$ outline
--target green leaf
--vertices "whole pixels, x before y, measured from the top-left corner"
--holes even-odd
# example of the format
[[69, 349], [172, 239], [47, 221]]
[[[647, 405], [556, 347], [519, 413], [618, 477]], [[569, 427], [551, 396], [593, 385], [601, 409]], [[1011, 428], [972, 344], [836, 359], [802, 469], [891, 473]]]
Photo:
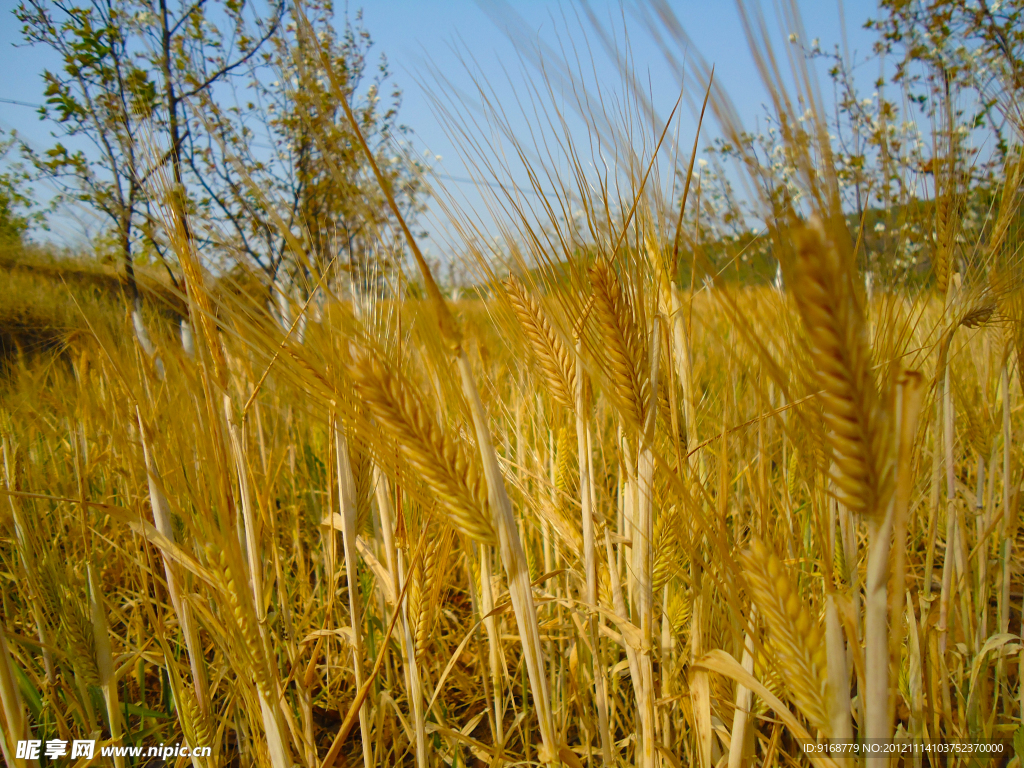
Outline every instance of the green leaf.
[[25, 700], [34, 719], [38, 722], [39, 721], [42, 705], [42, 699], [40, 694], [19, 664], [13, 664], [14, 673], [17, 678], [20, 692]]
[[133, 703], [123, 703], [124, 711], [131, 715], [160, 719], [172, 719], [165, 713], [152, 710]]

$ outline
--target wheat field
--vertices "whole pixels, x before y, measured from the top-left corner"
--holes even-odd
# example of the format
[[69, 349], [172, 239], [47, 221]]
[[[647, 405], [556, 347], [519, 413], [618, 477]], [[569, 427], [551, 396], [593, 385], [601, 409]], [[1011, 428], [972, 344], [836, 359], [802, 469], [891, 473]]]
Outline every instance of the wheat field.
[[[407, 227], [411, 268], [368, 291], [344, 292], [346, 275], [333, 263], [312, 278], [288, 328], [206, 266], [168, 184], [163, 221], [188, 290], [176, 298], [193, 337], [183, 346], [170, 310], [150, 311], [149, 350], [139, 343], [121, 306], [90, 307], [81, 328], [51, 350], [9, 364], [0, 389], [0, 742], [7, 765], [88, 765], [89, 759], [21, 760], [18, 741], [94, 739], [100, 747], [163, 744], [211, 747], [209, 757], [95, 757], [96, 764], [225, 766], [729, 766], [859, 766], [865, 754], [807, 751], [808, 743], [989, 743], [1003, 750], [990, 759], [934, 752], [867, 758], [867, 765], [1021, 764], [1024, 655], [1019, 517], [1024, 421], [1024, 298], [1016, 255], [1020, 156], [1013, 156], [978, 241], [967, 243], [958, 190], [939, 183], [924, 225], [935, 233], [926, 267], [867, 280], [859, 255], [864, 228], [841, 207], [838, 177], [812, 121], [809, 130], [784, 137], [803, 201], [766, 196], [767, 222], [754, 244], [722, 241], [714, 261], [699, 243], [700, 219], [678, 217], [701, 198], [664, 200], [655, 161], [668, 124], [629, 147], [627, 184], [594, 188], [571, 173], [561, 180], [559, 200], [584, 211], [579, 219], [535, 211], [508, 195], [502, 259], [475, 246], [473, 223], [452, 214], [467, 236], [463, 259], [480, 279], [459, 299], [440, 287]], [[779, 262], [779, 282], [729, 279], [729, 270], [755, 245]]]

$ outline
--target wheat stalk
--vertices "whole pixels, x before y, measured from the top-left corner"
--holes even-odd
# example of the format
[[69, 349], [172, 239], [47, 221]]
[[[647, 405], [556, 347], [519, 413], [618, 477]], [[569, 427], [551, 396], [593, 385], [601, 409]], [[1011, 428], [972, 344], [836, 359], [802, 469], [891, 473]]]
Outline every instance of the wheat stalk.
[[[735, 705], [732, 729], [730, 735], [730, 747], [728, 757], [728, 768], [741, 768], [746, 757], [747, 745], [746, 731], [752, 703], [752, 691], [741, 684], [737, 684], [735, 696]], [[752, 610], [749, 618], [750, 624], [745, 634], [741, 665], [750, 675], [754, 672], [754, 656], [753, 633], [757, 617], [756, 610]]]
[[[91, 564], [87, 564], [87, 581], [91, 624], [95, 651], [96, 669], [106, 705], [111, 738], [116, 743], [120, 743], [123, 735], [122, 713], [119, 705], [118, 684], [116, 677], [106, 609], [98, 580]], [[114, 761], [117, 768], [123, 768], [125, 761], [123, 755], [114, 755]]]
[[[653, 648], [654, 612], [653, 560], [652, 548], [654, 537], [653, 504], [653, 489], [655, 462], [653, 443], [656, 423], [656, 408], [649, 408], [646, 413], [638, 452], [637, 477], [637, 504], [636, 527], [633, 537], [633, 565], [637, 583], [639, 623], [646, 648]], [[646, 768], [655, 768], [657, 753], [655, 746], [655, 712], [653, 660], [650, 652], [642, 654], [637, 661], [641, 673], [638, 706], [642, 735], [642, 765]], [[656, 397], [659, 385], [659, 369], [661, 357], [661, 323], [656, 319], [654, 324], [651, 344], [649, 386]], [[705, 673], [697, 672], [698, 678]]]
[[951, 195], [948, 191], [939, 194], [936, 204], [935, 211], [936, 225], [935, 243], [933, 248], [932, 265], [935, 276], [936, 292], [944, 296], [949, 289], [951, 253], [954, 211], [955, 205]]
[[249, 677], [262, 697], [268, 701], [275, 693], [256, 619], [252, 614], [252, 602], [245, 597], [244, 577], [239, 577], [233, 558], [226, 549], [221, 549], [215, 560], [228, 604], [237, 632], [234, 636], [241, 641], [247, 656], [246, 663], [242, 668], [247, 668]]
[[[15, 678], [13, 662], [5, 636], [6, 632], [0, 631], [0, 724], [5, 725], [0, 734], [0, 745], [6, 763], [12, 766], [16, 765], [15, 758], [17, 741], [25, 739], [29, 733], [29, 726], [23, 702]], [[38, 766], [38, 760], [24, 761], [33, 766]]]
[[273, 768], [285, 768], [291, 762], [283, 739], [275, 676], [271, 670], [271, 662], [268, 658], [259, 622], [255, 618], [251, 596], [246, 596], [246, 577], [238, 575], [238, 567], [235, 563], [237, 556], [224, 548], [214, 557], [219, 569], [221, 582], [235, 626], [235, 638], [240, 637], [246, 660], [241, 669], [248, 668], [248, 675], [255, 686], [268, 750]]
[[[407, 600], [398, 607], [403, 631], [401, 638], [405, 659], [405, 672], [409, 695], [412, 700], [417, 768], [425, 768], [427, 764], [426, 738], [422, 686], [416, 655], [415, 645], [409, 621], [408, 608], [410, 604], [412, 584], [410, 580]], [[380, 518], [386, 560], [394, 582], [395, 595], [399, 595], [405, 587], [406, 581], [411, 579], [411, 574], [407, 574], [395, 542], [394, 516], [387, 476], [374, 464], [372, 470], [375, 483], [375, 492]]]
[[[575, 391], [575, 425], [577, 442], [578, 488], [580, 495], [581, 522], [585, 576], [586, 598], [589, 605], [596, 606], [600, 599], [599, 594], [596, 532], [594, 521], [594, 496], [589, 392], [587, 375], [580, 374]], [[613, 765], [613, 749], [609, 726], [610, 722], [608, 692], [596, 616], [591, 613], [587, 622], [592, 651], [595, 700], [597, 706], [603, 764], [607, 767]], [[576, 352], [578, 361], [582, 345], [578, 341]]]
[[572, 752], [567, 752], [560, 743], [555, 728], [536, 612], [529, 578], [528, 567], [521, 540], [491, 437], [486, 415], [466, 351], [459, 348], [456, 360], [460, 374], [463, 393], [469, 404], [488, 489], [488, 499], [494, 513], [499, 542], [499, 550], [508, 582], [509, 592], [523, 649], [524, 662], [530, 682], [532, 701], [537, 713], [542, 742], [539, 757], [542, 763], [552, 763], [559, 759], [580, 765]]
[[[358, 561], [356, 552], [357, 490], [353, 474], [348, 442], [345, 432], [335, 420], [332, 424], [336, 461], [336, 472], [342, 521], [342, 533], [347, 587], [351, 625], [353, 634], [352, 661], [356, 688], [362, 689], [364, 676], [363, 661], [363, 647], [362, 602], [358, 574]], [[358, 715], [361, 733], [369, 734], [369, 708], [365, 700], [360, 707]], [[361, 740], [365, 768], [371, 768], [373, 761], [369, 740], [365, 738]]]
[[[197, 629], [188, 602], [182, 599], [177, 568], [166, 555], [162, 553], [165, 577], [168, 593], [178, 618], [189, 655], [189, 660], [200, 708], [205, 713], [209, 714], [208, 682], [205, 668], [199, 661], [201, 657]], [[142, 419], [141, 412], [137, 407], [136, 417], [143, 450], [143, 457], [146, 473], [151, 508], [155, 526], [170, 542], [175, 540], [169, 505], [163, 492], [161, 478], [146, 433], [146, 427]]]

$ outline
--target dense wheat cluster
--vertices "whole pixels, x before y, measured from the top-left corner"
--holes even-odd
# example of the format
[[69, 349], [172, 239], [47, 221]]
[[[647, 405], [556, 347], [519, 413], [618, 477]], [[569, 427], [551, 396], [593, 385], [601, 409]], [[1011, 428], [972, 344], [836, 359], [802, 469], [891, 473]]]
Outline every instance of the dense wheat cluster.
[[[783, 136], [802, 198], [764, 197], [765, 225], [756, 242], [779, 263], [779, 282], [728, 277], [751, 243], [720, 238], [712, 261], [686, 189], [667, 200], [656, 159], [669, 124], [650, 125], [643, 142], [621, 144], [624, 182], [589, 185], [581, 162], [554, 195], [583, 219], [535, 211], [506, 190], [503, 248], [485, 256], [468, 236], [464, 260], [480, 277], [466, 297], [453, 298], [438, 286], [346, 104], [335, 92], [412, 253], [411, 267], [361, 291], [343, 289], [351, 278], [332, 262], [315, 275], [283, 325], [227, 277], [211, 273], [167, 182], [164, 221], [187, 291], [152, 291], [145, 347], [115, 298], [91, 301], [82, 329], [5, 363], [0, 392], [0, 744], [8, 765], [65, 763], [14, 758], [19, 740], [95, 739], [100, 746], [186, 744], [212, 747], [211, 757], [176, 758], [178, 766], [623, 766], [855, 765], [864, 758], [804, 751], [804, 742], [901, 740], [1000, 744], [1000, 764], [1019, 764], [1024, 748], [1024, 586], [1019, 519], [1024, 423], [1024, 294], [1018, 257], [1020, 155], [1011, 153], [977, 243], [966, 243], [963, 201], [940, 182], [928, 213], [930, 259], [865, 280], [862, 221], [844, 210], [820, 125]], [[954, 757], [917, 753], [901, 765], [953, 765]], [[120, 766], [163, 763], [121, 755], [96, 759]], [[728, 130], [728, 104], [716, 95], [709, 100]], [[177, 334], [182, 318], [195, 331], [187, 346]]]

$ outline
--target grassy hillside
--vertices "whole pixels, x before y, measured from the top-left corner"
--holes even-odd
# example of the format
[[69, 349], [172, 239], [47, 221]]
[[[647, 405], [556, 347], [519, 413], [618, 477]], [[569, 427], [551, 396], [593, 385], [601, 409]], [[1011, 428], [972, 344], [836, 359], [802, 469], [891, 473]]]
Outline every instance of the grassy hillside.
[[[83, 334], [95, 334], [105, 340], [131, 338], [125, 334], [129, 326], [123, 277], [113, 268], [85, 258], [77, 259], [54, 255], [41, 248], [10, 247], [0, 251], [0, 369], [18, 363], [27, 364], [44, 353], [60, 352]], [[185, 310], [185, 304], [165, 279], [156, 274], [143, 271], [139, 277], [145, 315], [160, 325], [178, 320]]]

